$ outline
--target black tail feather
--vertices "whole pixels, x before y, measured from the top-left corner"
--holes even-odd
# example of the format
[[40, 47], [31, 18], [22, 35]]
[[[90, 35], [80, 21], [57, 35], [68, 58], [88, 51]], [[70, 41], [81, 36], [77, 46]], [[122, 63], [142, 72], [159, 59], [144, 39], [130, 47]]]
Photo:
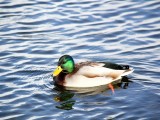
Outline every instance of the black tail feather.
[[108, 62], [104, 62], [105, 65], [103, 67], [114, 69], [119, 70], [128, 70], [129, 69], [129, 65], [121, 65], [113, 63]]
[[125, 70], [129, 69], [129, 65], [121, 65], [123, 70]]

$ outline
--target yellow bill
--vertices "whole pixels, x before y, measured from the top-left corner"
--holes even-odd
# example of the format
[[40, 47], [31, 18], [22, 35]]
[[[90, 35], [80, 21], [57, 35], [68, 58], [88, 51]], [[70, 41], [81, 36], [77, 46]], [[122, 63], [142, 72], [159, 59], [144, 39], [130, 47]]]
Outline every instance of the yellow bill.
[[61, 66], [58, 66], [54, 72], [53, 71], [53, 76], [57, 76], [63, 69], [62, 70]]

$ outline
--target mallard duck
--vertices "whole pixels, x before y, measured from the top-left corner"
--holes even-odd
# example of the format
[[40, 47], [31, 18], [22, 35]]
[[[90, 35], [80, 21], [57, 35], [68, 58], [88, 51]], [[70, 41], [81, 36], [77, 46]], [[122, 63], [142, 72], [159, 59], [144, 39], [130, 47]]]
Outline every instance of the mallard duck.
[[[128, 65], [121, 65], [113, 63], [107, 62], [92, 62], [86, 61], [88, 62], [83, 62], [75, 64], [75, 63], [72, 57], [68, 55], [64, 55], [59, 59], [58, 64], [58, 66], [54, 72], [53, 73], [54, 79], [56, 84], [67, 87], [78, 87], [82, 88], [87, 87], [94, 87], [112, 83], [113, 82], [122, 78], [122, 77], [127, 75], [133, 72], [133, 68], [132, 70]], [[110, 87], [112, 89], [113, 89], [111, 85]]]

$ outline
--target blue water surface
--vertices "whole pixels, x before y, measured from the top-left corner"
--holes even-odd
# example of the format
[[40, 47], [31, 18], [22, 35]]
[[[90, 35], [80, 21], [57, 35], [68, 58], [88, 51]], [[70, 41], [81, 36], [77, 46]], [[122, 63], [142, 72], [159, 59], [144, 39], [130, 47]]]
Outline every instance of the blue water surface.
[[[128, 0], [124, 1], [118, 0], [64, 0], [1, 0], [0, 3], [0, 120], [67, 120], [128, 120], [158, 120], [160, 117], [160, 33], [160, 0]], [[135, 69], [134, 73], [128, 76], [130, 82], [119, 83], [115, 89], [115, 94], [110, 90], [102, 88], [83, 94], [73, 92], [69, 92], [54, 86], [51, 75], [53, 70], [56, 68], [58, 59], [65, 54], [69, 54], [74, 58], [75, 62], [86, 61], [109, 61], [122, 64], [128, 64]]]

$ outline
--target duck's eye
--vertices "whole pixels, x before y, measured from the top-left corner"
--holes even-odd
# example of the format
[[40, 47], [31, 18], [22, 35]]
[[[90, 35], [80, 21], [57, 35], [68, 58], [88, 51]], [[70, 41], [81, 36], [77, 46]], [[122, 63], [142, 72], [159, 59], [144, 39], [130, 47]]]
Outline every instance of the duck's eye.
[[63, 61], [62, 64], [65, 64], [65, 61]]

